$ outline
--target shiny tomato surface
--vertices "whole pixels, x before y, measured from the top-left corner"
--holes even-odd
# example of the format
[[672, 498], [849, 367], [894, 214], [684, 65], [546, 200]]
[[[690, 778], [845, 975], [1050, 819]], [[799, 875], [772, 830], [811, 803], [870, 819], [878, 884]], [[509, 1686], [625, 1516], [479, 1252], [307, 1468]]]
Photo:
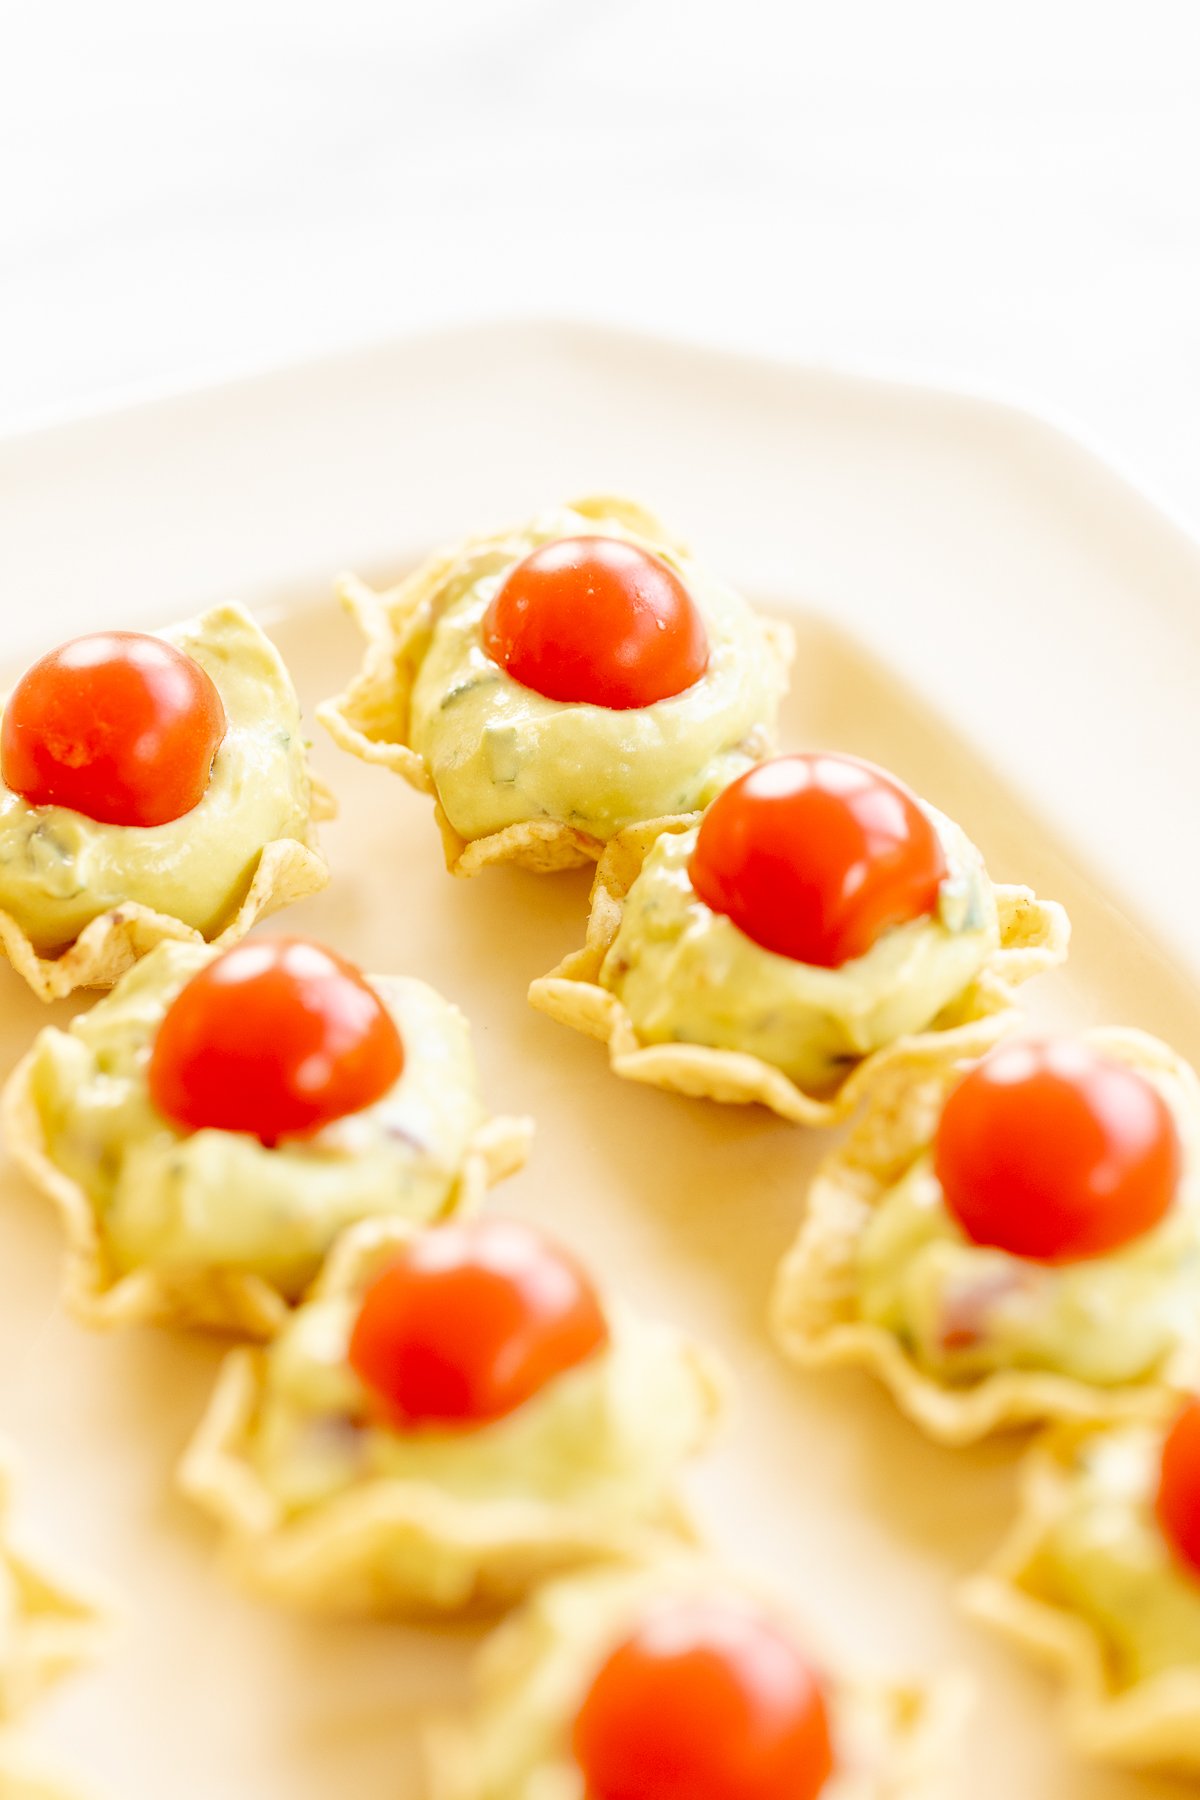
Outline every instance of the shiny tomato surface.
[[860, 759], [829, 753], [783, 755], [750, 769], [717, 797], [702, 820], [689, 871], [694, 890], [711, 910], [725, 915], [759, 946], [808, 965], [835, 968], [867, 953], [886, 930], [933, 911], [948, 867], [933, 823], [910, 792], [896, 778]]
[[365, 1293], [350, 1341], [350, 1364], [397, 1425], [481, 1426], [514, 1412], [560, 1376], [597, 1354], [608, 1342], [608, 1327], [594, 1287], [573, 1259], [541, 1231], [520, 1220], [492, 1217], [450, 1224], [420, 1233], [374, 1280]]
[[153, 1101], [168, 1118], [190, 1130], [212, 1128], [251, 1133], [268, 1145], [310, 1134], [334, 1120], [375, 1103], [401, 1077], [405, 1053], [397, 1027], [378, 995], [354, 966], [321, 945], [297, 937], [246, 940], [202, 968], [180, 991], [163, 1019], [152, 1049], [147, 1076]]
[[968, 1073], [946, 1100], [935, 1141], [935, 1167], [949, 1210], [973, 1242], [1048, 1263], [1101, 1256], [1150, 1231], [1169, 1212], [1179, 1184], [1182, 1160], [1180, 1140], [1170, 1109], [1158, 1090], [1137, 1070], [1072, 1040], [1018, 1040], [999, 1046]]
[[226, 718], [220, 696], [210, 677], [192, 658], [160, 638], [131, 632], [109, 632], [78, 638], [50, 652], [27, 670], [10, 696], [0, 729], [0, 772], [6, 785], [35, 806], [63, 806], [98, 821], [123, 826], [153, 827], [173, 821], [195, 808], [207, 789], [215, 756], [226, 733]]
[[623, 539], [585, 536], [556, 540], [536, 549], [510, 572], [485, 613], [482, 636], [487, 654], [517, 681], [547, 698], [622, 710], [645, 707], [683, 692], [697, 681], [708, 666], [709, 644], [702, 618], [680, 577], [664, 560]]
[[588, 1800], [768, 1800], [817, 1800], [834, 1770], [829, 1722], [821, 1687], [808, 1661], [780, 1627], [752, 1608], [729, 1599], [688, 1598], [654, 1607], [635, 1632], [610, 1654], [593, 1681], [575, 1720], [573, 1752], [584, 1775]]
[[1193, 1398], [1188, 1401], [1177, 1414], [1165, 1438], [1156, 1507], [1160, 1525], [1171, 1547], [1193, 1575], [1200, 1575], [1200, 1400]]

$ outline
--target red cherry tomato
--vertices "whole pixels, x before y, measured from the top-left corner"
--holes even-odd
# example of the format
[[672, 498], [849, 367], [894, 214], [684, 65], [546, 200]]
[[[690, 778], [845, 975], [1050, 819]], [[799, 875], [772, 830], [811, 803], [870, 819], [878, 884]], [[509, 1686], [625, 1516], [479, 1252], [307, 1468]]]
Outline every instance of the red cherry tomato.
[[859, 759], [831, 753], [785, 755], [752, 768], [717, 796], [702, 820], [689, 871], [694, 890], [712, 910], [728, 916], [743, 933], [764, 948], [806, 964], [834, 968], [865, 954], [887, 929], [933, 911], [948, 868], [934, 825], [912, 795], [896, 778]]
[[1156, 1509], [1160, 1526], [1169, 1544], [1194, 1574], [1200, 1574], [1200, 1400], [1190, 1399], [1175, 1418], [1164, 1442]]
[[308, 1135], [333, 1120], [373, 1104], [398, 1080], [404, 1065], [403, 1044], [392, 1017], [357, 969], [324, 947], [300, 938], [247, 940], [206, 965], [180, 991], [161, 1023], [150, 1057], [148, 1079], [152, 1100], [167, 1117], [191, 1130], [210, 1128], [251, 1133], [270, 1146], [287, 1137]]
[[617, 710], [643, 707], [678, 694], [694, 684], [707, 668], [709, 649], [705, 626], [695, 605], [676, 573], [660, 558], [622, 539], [586, 536], [557, 540], [538, 548], [511, 571], [488, 607], [483, 623], [483, 644], [489, 656], [523, 685], [555, 701], [588, 703]]
[[575, 1722], [573, 1754], [584, 1774], [588, 1800], [777, 1800], [816, 1800], [835, 1767], [826, 1710], [819, 1683], [797, 1648], [771, 1620], [730, 1600], [688, 1600], [659, 1607], [610, 1655], [593, 1682]]
[[1173, 1202], [1181, 1174], [1181, 1146], [1172, 1114], [1157, 1090], [1138, 1072], [1079, 1043], [1067, 1041], [1020, 1041], [1000, 1046], [969, 1072], [951, 1093], [943, 1109], [935, 1144], [935, 1167], [949, 1210], [973, 1242], [1048, 1263], [1100, 1256], [1147, 1232], [1163, 1218]]
[[36, 806], [60, 805], [105, 823], [149, 828], [179, 818], [197, 805], [207, 789], [214, 759], [227, 729], [220, 695], [209, 676], [192, 658], [159, 638], [131, 632], [110, 632], [78, 638], [49, 653], [25, 671], [7, 703], [0, 732], [0, 771], [8, 788]]
[[348, 1360], [361, 1379], [384, 1403], [389, 1416], [404, 1427], [431, 1423], [466, 1427], [484, 1424], [513, 1412], [558, 1376], [596, 1354], [608, 1341], [607, 1325], [594, 1289], [572, 1259], [539, 1231], [518, 1220], [493, 1217], [444, 1226], [420, 1234], [367, 1288], [351, 1337]]

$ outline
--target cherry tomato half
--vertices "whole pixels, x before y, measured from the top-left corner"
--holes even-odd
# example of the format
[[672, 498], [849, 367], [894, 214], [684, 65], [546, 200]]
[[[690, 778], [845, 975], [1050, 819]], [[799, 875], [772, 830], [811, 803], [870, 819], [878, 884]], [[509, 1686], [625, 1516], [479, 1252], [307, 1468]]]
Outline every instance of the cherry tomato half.
[[791, 1640], [768, 1618], [729, 1599], [684, 1599], [655, 1608], [632, 1635], [610, 1655], [593, 1682], [575, 1722], [573, 1752], [584, 1775], [589, 1800], [779, 1800], [816, 1800], [835, 1766], [825, 1705], [816, 1676]]
[[1102, 1255], [1152, 1229], [1170, 1209], [1181, 1175], [1181, 1147], [1174, 1120], [1162, 1096], [1139, 1072], [1078, 1042], [1016, 1041], [997, 1048], [966, 1075], [945, 1103], [935, 1142], [935, 1166], [948, 1209], [972, 1241], [1050, 1264]]
[[161, 1023], [147, 1068], [151, 1098], [167, 1117], [191, 1130], [210, 1128], [251, 1133], [270, 1147], [286, 1137], [308, 1135], [335, 1119], [373, 1104], [398, 1080], [404, 1065], [403, 1043], [391, 1015], [358, 970], [323, 946], [295, 937], [242, 942], [201, 969], [179, 992]]
[[689, 871], [694, 890], [710, 909], [729, 917], [743, 933], [764, 948], [805, 964], [834, 968], [865, 954], [887, 929], [933, 911], [948, 868], [935, 827], [912, 794], [894, 777], [859, 759], [831, 753], [785, 755], [751, 768], [716, 798], [702, 820]]
[[582, 702], [617, 710], [639, 708], [678, 694], [694, 684], [707, 668], [709, 649], [704, 623], [684, 584], [662, 559], [623, 539], [584, 536], [557, 540], [538, 548], [511, 571], [490, 604], [483, 620], [483, 642], [488, 655], [522, 685], [558, 702]]
[[468, 1427], [484, 1424], [513, 1412], [558, 1376], [596, 1354], [609, 1341], [606, 1321], [593, 1287], [572, 1259], [541, 1232], [518, 1220], [494, 1217], [446, 1225], [422, 1233], [368, 1286], [351, 1337], [348, 1360], [362, 1381], [382, 1400], [391, 1419], [404, 1427], [430, 1423]]
[[1176, 1417], [1164, 1441], [1156, 1509], [1160, 1526], [1169, 1544], [1193, 1574], [1200, 1574], [1200, 1400], [1193, 1398], [1184, 1405]]
[[160, 638], [131, 632], [111, 632], [76, 638], [42, 657], [19, 680], [5, 708], [0, 736], [0, 771], [7, 786], [35, 806], [64, 806], [102, 823], [152, 828], [180, 817], [196, 807], [207, 789], [215, 756], [226, 733], [226, 719], [219, 693], [209, 676], [192, 658]]

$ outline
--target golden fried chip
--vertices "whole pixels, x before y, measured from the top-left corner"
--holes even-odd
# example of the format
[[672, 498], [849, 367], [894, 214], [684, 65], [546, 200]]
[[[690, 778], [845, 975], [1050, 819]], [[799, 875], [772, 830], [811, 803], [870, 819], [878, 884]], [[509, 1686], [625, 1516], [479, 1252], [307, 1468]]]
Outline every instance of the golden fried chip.
[[1200, 1665], [1181, 1666], [1130, 1685], [1120, 1683], [1104, 1639], [1088, 1620], [1044, 1592], [1038, 1573], [1040, 1551], [1068, 1505], [1078, 1451], [1099, 1428], [1068, 1424], [1044, 1435], [1028, 1454], [1022, 1474], [1018, 1515], [1006, 1538], [984, 1569], [964, 1583], [960, 1596], [967, 1612], [1055, 1671], [1064, 1683], [1064, 1722], [1072, 1745], [1080, 1752], [1105, 1761], [1195, 1775], [1200, 1774]]
[[[374, 1476], [303, 1511], [288, 1513], [255, 1466], [254, 1445], [266, 1383], [266, 1350], [237, 1350], [226, 1359], [209, 1407], [179, 1469], [182, 1489], [227, 1528], [226, 1558], [234, 1578], [289, 1604], [339, 1614], [482, 1615], [509, 1605], [552, 1574], [590, 1563], [652, 1556], [664, 1542], [688, 1541], [693, 1527], [674, 1494], [664, 1495], [653, 1516], [620, 1515], [604, 1493], [584, 1501], [531, 1494], [455, 1494], [433, 1481]], [[358, 1293], [415, 1233], [397, 1221], [372, 1220], [352, 1228], [336, 1245], [311, 1295], [314, 1300]], [[681, 1337], [677, 1349], [693, 1391], [696, 1422], [694, 1451], [703, 1447], [724, 1405], [725, 1371], [708, 1354]]]
[[[95, 1205], [85, 1189], [51, 1159], [34, 1091], [32, 1051], [18, 1065], [0, 1098], [0, 1126], [11, 1158], [58, 1209], [65, 1233], [64, 1303], [71, 1314], [89, 1327], [107, 1329], [138, 1324], [167, 1324], [264, 1340], [273, 1336], [290, 1313], [288, 1301], [264, 1277], [244, 1271], [200, 1266], [172, 1271], [145, 1268], [125, 1271], [115, 1265], [106, 1247]], [[462, 1168], [447, 1197], [442, 1218], [477, 1209], [489, 1187], [522, 1167], [527, 1157], [533, 1125], [528, 1120], [497, 1116], [485, 1122], [470, 1138]]]
[[[535, 1792], [563, 1800], [585, 1800], [583, 1776], [570, 1751], [571, 1726], [595, 1670], [632, 1627], [641, 1610], [672, 1598], [721, 1592], [751, 1600], [778, 1617], [778, 1602], [755, 1582], [696, 1555], [675, 1554], [642, 1569], [589, 1571], [545, 1585], [489, 1638], [476, 1659], [471, 1704], [464, 1713], [437, 1718], [427, 1732], [425, 1751], [431, 1800], [509, 1800]], [[925, 1684], [876, 1681], [838, 1672], [834, 1660], [816, 1652], [813, 1659], [827, 1671], [825, 1689], [835, 1742], [852, 1762], [855, 1800], [930, 1800], [943, 1792], [943, 1778], [959, 1735], [969, 1695], [964, 1682], [950, 1677]]]
[[699, 814], [649, 821], [621, 832], [605, 847], [594, 880], [585, 945], [529, 987], [530, 1004], [561, 1023], [607, 1043], [612, 1070], [619, 1076], [686, 1095], [730, 1103], [761, 1103], [792, 1123], [823, 1127], [846, 1117], [889, 1071], [930, 1046], [965, 1045], [964, 1055], [1003, 1033], [1016, 986], [1064, 960], [1069, 936], [1068, 917], [1057, 903], [1038, 901], [1027, 888], [995, 885], [1001, 944], [977, 977], [923, 1032], [896, 1040], [858, 1061], [832, 1096], [807, 1093], [780, 1069], [751, 1054], [697, 1044], [643, 1044], [621, 999], [598, 982], [602, 965], [620, 927], [625, 900], [655, 842], [664, 832], [683, 833], [697, 826]]
[[[367, 640], [362, 668], [343, 692], [318, 706], [317, 717], [341, 748], [361, 760], [387, 768], [419, 792], [431, 795], [448, 871], [469, 877], [492, 865], [507, 864], [537, 873], [552, 873], [595, 863], [604, 851], [603, 841], [566, 823], [547, 818], [520, 822], [471, 841], [463, 838], [446, 817], [425, 759], [411, 747], [411, 695], [430, 639], [429, 606], [466, 557], [479, 548], [507, 549], [515, 562], [528, 554], [529, 544], [516, 534], [473, 536], [451, 550], [431, 556], [411, 575], [391, 589], [376, 591], [352, 574], [338, 581], [338, 596]], [[566, 513], [598, 522], [615, 523], [650, 541], [686, 554], [686, 546], [668, 535], [656, 517], [630, 500], [605, 495], [573, 500]], [[776, 661], [784, 668], [792, 662], [795, 636], [784, 621], [760, 619], [761, 628]], [[766, 756], [772, 748], [771, 734], [763, 728], [747, 744], [748, 756]]]
[[[893, 1332], [860, 1318], [858, 1304], [858, 1253], [864, 1226], [886, 1193], [932, 1143], [943, 1104], [968, 1064], [986, 1053], [994, 1041], [993, 1020], [986, 1019], [938, 1039], [915, 1041], [880, 1074], [868, 1108], [839, 1149], [826, 1159], [812, 1182], [804, 1225], [776, 1277], [771, 1307], [772, 1330], [784, 1353], [804, 1367], [855, 1366], [867, 1368], [883, 1381], [903, 1411], [936, 1441], [964, 1445], [994, 1432], [1043, 1420], [1098, 1420], [1153, 1414], [1161, 1404], [1163, 1386], [1186, 1388], [1200, 1377], [1198, 1346], [1181, 1343], [1169, 1363], [1150, 1379], [1107, 1389], [1048, 1371], [1014, 1369], [992, 1373], [969, 1384], [951, 1386], [922, 1371]], [[1114, 1028], [1086, 1033], [1085, 1041], [1152, 1076], [1179, 1096], [1173, 1111], [1179, 1120], [1200, 1119], [1200, 1090], [1192, 1070], [1173, 1051], [1140, 1031]]]

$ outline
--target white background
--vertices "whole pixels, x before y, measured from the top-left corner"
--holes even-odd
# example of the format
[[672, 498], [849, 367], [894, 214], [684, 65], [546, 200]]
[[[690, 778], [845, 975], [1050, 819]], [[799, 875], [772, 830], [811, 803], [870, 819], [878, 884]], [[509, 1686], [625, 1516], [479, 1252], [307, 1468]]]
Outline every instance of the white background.
[[745, 0], [720, 7], [700, 0], [344, 0], [339, 4], [0, 1], [0, 197], [0, 427], [102, 404], [118, 394], [175, 387], [433, 323], [530, 312], [610, 319], [800, 358], [942, 377], [1016, 396], [1075, 421], [1176, 509], [1200, 524], [1200, 16], [1195, 0], [1009, 0], [1001, 7], [956, 0]]

